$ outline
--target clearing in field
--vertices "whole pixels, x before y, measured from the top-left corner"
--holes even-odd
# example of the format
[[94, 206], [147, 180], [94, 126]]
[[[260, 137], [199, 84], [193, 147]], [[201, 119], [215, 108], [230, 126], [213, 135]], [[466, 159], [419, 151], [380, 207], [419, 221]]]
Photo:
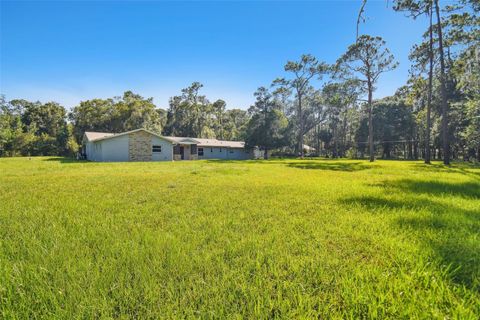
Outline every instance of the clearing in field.
[[153, 163], [100, 163], [76, 162], [61, 158], [0, 158], [0, 314], [5, 318], [184, 318], [348, 318], [477, 318], [480, 310], [480, 167], [462, 164], [425, 166], [419, 162], [327, 160], [215, 161]]

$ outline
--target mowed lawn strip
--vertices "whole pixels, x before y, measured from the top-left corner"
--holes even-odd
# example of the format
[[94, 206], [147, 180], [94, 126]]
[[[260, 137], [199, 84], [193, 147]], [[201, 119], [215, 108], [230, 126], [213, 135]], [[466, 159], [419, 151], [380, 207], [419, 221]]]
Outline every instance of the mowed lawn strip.
[[151, 163], [101, 163], [79, 162], [61, 158], [0, 158], [0, 313], [3, 318], [216, 318], [406, 318], [451, 318], [476, 319], [480, 313], [480, 167], [461, 163], [446, 167], [437, 162], [428, 167], [420, 162], [340, 160], [198, 161]]

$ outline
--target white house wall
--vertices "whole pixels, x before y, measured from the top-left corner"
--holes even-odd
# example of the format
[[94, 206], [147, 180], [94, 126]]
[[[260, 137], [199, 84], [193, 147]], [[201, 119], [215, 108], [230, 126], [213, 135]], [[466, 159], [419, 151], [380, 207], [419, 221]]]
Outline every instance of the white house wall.
[[[116, 162], [125, 162], [129, 161], [129, 134], [120, 136], [94, 142], [87, 142], [85, 146], [86, 147], [87, 159], [93, 161]], [[161, 146], [161, 152], [152, 152], [152, 161], [171, 161], [173, 158], [173, 146], [170, 142], [152, 135], [152, 139], [151, 144], [154, 145]]]
[[173, 146], [171, 142], [167, 141], [156, 136], [152, 136], [152, 146], [155, 145], [160, 145], [161, 147], [161, 152], [157, 153], [157, 152], [152, 153], [152, 161], [171, 161], [173, 158]]
[[119, 162], [129, 161], [129, 139], [128, 135], [123, 135], [116, 137], [96, 142], [101, 145], [101, 152], [102, 156], [101, 159], [95, 161]]
[[251, 151], [245, 149], [235, 148], [231, 148], [233, 149], [229, 149], [228, 158], [228, 159], [243, 160], [251, 159], [252, 158], [252, 154]]
[[[227, 153], [226, 155], [227, 150], [226, 148], [208, 147], [203, 147], [204, 152], [204, 154], [203, 156], [199, 156], [198, 159], [226, 159]], [[202, 147], [198, 147], [201, 148], [203, 148]]]
[[198, 159], [223, 159], [240, 160], [251, 159], [251, 153], [242, 148], [229, 148], [207, 147], [203, 147], [204, 155], [202, 156], [198, 155]]
[[86, 142], [85, 145], [85, 152], [88, 160], [94, 161], [93, 148], [93, 143], [91, 142]]
[[87, 159], [91, 161], [102, 161], [102, 146], [100, 143], [96, 142], [87, 142], [85, 146], [86, 148]]

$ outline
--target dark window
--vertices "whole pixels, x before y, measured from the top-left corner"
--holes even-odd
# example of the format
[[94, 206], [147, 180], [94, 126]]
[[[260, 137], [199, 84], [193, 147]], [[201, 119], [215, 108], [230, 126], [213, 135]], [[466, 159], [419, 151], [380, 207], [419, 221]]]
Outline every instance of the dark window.
[[204, 149], [202, 148], [198, 148], [198, 156], [203, 156], [204, 154]]
[[220, 147], [219, 152], [222, 152], [222, 149]]
[[175, 145], [173, 149], [175, 155], [176, 153], [177, 155], [181, 153], [180, 150], [180, 145]]
[[192, 155], [197, 154], [197, 145], [192, 145], [191, 144], [190, 149]]
[[161, 152], [161, 146], [159, 145], [153, 145], [152, 148], [152, 152], [157, 153]]
[[234, 151], [235, 150], [231, 149], [230, 148], [229, 153], [234, 153]]
[[213, 152], [213, 148], [211, 148], [211, 152]]

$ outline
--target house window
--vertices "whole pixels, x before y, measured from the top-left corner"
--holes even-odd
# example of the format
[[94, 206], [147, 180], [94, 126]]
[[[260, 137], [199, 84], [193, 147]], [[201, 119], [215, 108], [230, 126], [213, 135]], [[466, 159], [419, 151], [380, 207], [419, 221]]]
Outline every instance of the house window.
[[153, 145], [152, 147], [152, 151], [153, 153], [157, 153], [161, 152], [161, 146], [159, 145]]
[[174, 154], [178, 154], [176, 155], [180, 154], [180, 145], [175, 145], [173, 149]]
[[220, 147], [219, 152], [222, 152], [222, 149]]
[[211, 148], [211, 152], [213, 152], [213, 148]]
[[192, 155], [197, 154], [197, 145], [191, 145], [190, 147], [191, 153]]
[[198, 156], [203, 156], [204, 154], [204, 149], [202, 148], [198, 148]]
[[235, 150], [231, 149], [230, 148], [229, 153], [234, 153], [234, 151]]

